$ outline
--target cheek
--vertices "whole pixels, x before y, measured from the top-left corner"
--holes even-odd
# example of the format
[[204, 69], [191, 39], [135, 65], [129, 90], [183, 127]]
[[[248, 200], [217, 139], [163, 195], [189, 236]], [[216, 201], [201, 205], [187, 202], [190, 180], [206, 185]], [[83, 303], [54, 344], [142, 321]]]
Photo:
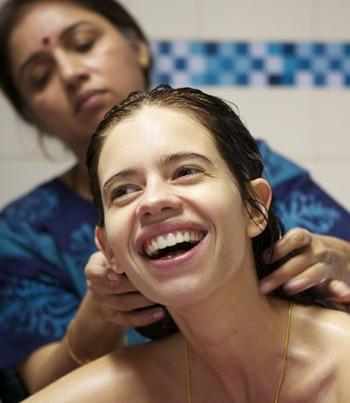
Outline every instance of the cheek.
[[129, 254], [129, 243], [132, 236], [131, 230], [132, 226], [127, 218], [127, 214], [109, 214], [107, 213], [105, 217], [106, 227], [106, 231], [109, 245], [111, 248], [118, 264], [125, 266], [128, 260]]
[[145, 88], [142, 71], [139, 65], [135, 54], [130, 49], [111, 48], [107, 48], [102, 50], [98, 58], [99, 62], [99, 66], [102, 66], [103, 72], [106, 78], [109, 79], [112, 87], [114, 86], [117, 91], [120, 91], [124, 89], [125, 94], [122, 95], [126, 97], [131, 91], [137, 90], [141, 90]]
[[[39, 124], [42, 123], [51, 130], [51, 126], [55, 127], [59, 124], [60, 120], [59, 115], [66, 112], [66, 108], [64, 105], [64, 94], [61, 94], [59, 88], [53, 87], [49, 87], [45, 92], [39, 95], [35, 96], [30, 105], [32, 112], [39, 122]], [[67, 117], [65, 113], [65, 116], [64, 121], [66, 121]]]

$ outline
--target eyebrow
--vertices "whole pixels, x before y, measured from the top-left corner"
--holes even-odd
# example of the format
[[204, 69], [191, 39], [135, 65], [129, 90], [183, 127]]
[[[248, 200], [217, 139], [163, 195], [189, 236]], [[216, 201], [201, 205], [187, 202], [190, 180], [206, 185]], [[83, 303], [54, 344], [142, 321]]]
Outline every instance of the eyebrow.
[[[21, 65], [18, 71], [18, 75], [20, 79], [22, 77], [25, 71], [30, 65], [31, 64], [40, 58], [43, 52], [44, 51], [40, 51], [34, 53], [25, 60]], [[78, 28], [83, 25], [91, 25], [91, 22], [87, 21], [80, 21], [78, 22], [73, 24], [69, 26], [60, 33], [58, 37], [59, 41], [62, 41], [74, 31]]]
[[[163, 167], [173, 163], [180, 162], [184, 160], [193, 159], [199, 159], [208, 164], [213, 165], [212, 161], [205, 156], [201, 154], [190, 152], [180, 152], [176, 153], [163, 156], [160, 160], [160, 164], [159, 165]], [[131, 176], [136, 174], [140, 169], [133, 167], [118, 172], [110, 177], [106, 180], [103, 186], [103, 192], [105, 192], [110, 184], [116, 180], [121, 178], [124, 179]]]

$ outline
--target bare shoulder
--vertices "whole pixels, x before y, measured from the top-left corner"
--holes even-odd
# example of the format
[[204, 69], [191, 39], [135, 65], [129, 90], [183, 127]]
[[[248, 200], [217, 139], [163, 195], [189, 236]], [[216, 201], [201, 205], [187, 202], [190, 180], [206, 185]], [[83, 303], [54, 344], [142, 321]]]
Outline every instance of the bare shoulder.
[[[79, 403], [83, 401], [87, 403], [96, 401], [101, 402], [130, 401], [134, 403], [161, 402], [161, 394], [166, 390], [172, 390], [176, 391], [178, 382], [185, 382], [183, 369], [181, 365], [183, 359], [181, 352], [183, 348], [183, 340], [181, 335], [175, 335], [164, 339], [139, 345], [126, 347], [115, 351], [68, 374], [29, 398], [25, 402], [60, 402]], [[167, 377], [165, 377], [165, 364], [167, 369]]]
[[295, 305], [293, 309], [294, 313], [293, 313], [295, 329], [300, 338], [308, 342], [317, 350], [324, 355], [328, 353], [335, 354], [343, 349], [345, 353], [350, 348], [350, 314], [346, 312], [338, 310], [324, 308], [316, 306]]
[[293, 308], [288, 359], [290, 364], [287, 380], [293, 393], [293, 401], [334, 402], [343, 403], [350, 401], [350, 388], [346, 385], [350, 385], [350, 315], [345, 312], [313, 306], [299, 305], [295, 304]]

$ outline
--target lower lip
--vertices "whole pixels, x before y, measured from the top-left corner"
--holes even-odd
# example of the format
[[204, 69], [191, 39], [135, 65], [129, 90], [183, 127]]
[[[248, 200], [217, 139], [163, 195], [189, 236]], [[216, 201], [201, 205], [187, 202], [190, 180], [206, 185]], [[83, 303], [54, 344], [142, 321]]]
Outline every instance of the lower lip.
[[202, 255], [205, 248], [206, 242], [208, 235], [198, 243], [198, 244], [188, 251], [180, 255], [169, 258], [153, 260], [151, 259], [147, 259], [147, 265], [160, 272], [160, 274], [166, 274], [167, 272], [176, 270], [177, 271], [184, 269], [185, 270], [188, 268], [189, 264], [193, 265]]
[[98, 92], [91, 95], [87, 98], [80, 104], [78, 109], [78, 113], [90, 112], [100, 107], [104, 104], [103, 101], [103, 97], [105, 93], [106, 92]]

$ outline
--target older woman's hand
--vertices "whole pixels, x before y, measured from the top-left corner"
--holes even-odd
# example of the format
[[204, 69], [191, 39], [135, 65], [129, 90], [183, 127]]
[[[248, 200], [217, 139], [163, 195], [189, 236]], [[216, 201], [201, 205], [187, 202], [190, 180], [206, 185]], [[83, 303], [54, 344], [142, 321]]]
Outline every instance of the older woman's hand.
[[91, 291], [100, 307], [105, 320], [124, 327], [136, 327], [145, 326], [163, 318], [165, 311], [161, 306], [155, 306], [154, 302], [149, 300], [139, 292], [138, 292], [125, 275], [117, 273], [110, 268], [104, 256], [101, 252], [96, 252], [90, 258], [88, 263], [85, 268], [85, 274], [89, 290]]
[[279, 269], [265, 278], [260, 283], [260, 290], [263, 294], [267, 294], [278, 287], [282, 285], [285, 291], [290, 295], [295, 294], [311, 287], [316, 287], [325, 298], [329, 298], [337, 302], [350, 302], [350, 243], [346, 242], [334, 237], [314, 234], [304, 229], [299, 228], [295, 228], [286, 233], [276, 244], [274, 248], [272, 262], [277, 261], [291, 253], [295, 255], [282, 264]]

